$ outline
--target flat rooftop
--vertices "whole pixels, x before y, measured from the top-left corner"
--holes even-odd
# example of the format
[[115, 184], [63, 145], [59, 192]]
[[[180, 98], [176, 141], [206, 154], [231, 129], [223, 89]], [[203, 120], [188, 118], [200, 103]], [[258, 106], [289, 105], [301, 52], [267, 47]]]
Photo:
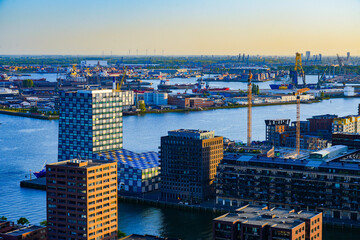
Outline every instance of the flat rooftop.
[[338, 161], [343, 157], [350, 154], [358, 152], [359, 151], [353, 151], [353, 152], [323, 161], [321, 160], [314, 160], [305, 158], [297, 159], [289, 159], [281, 158], [273, 157], [275, 158], [260, 156], [261, 155], [253, 156], [247, 156], [243, 154], [237, 154], [229, 153], [224, 155], [224, 159], [223, 161], [225, 165], [228, 164], [247, 163], [248, 165], [255, 166], [260, 165], [265, 166], [262, 164], [269, 164], [268, 166], [272, 168], [276, 166], [277, 169], [282, 168], [286, 169], [286, 166], [296, 166], [305, 168], [308, 167], [312, 167], [328, 169], [350, 170], [355, 171], [360, 171], [360, 167], [359, 164], [342, 162]]
[[195, 139], [205, 139], [214, 138], [215, 134], [215, 132], [213, 131], [204, 130], [186, 129], [178, 129], [176, 130], [168, 131], [168, 135], [171, 136], [181, 137]]
[[176, 130], [172, 130], [168, 132], [171, 133], [169, 132], [174, 133], [198, 133], [196, 134], [205, 133], [209, 133], [213, 131], [206, 130], [202, 130], [188, 129], [178, 129]]
[[3, 233], [4, 234], [11, 236], [20, 236], [27, 233], [41, 229], [45, 228], [46, 227], [31, 225], [33, 226], [24, 226], [18, 229], [13, 230], [9, 232]]
[[240, 222], [244, 224], [248, 224], [257, 226], [262, 227], [266, 225], [278, 228], [287, 229], [291, 229], [304, 223], [304, 219], [310, 219], [322, 213], [306, 212], [305, 211], [295, 212], [295, 210], [288, 210], [272, 208], [273, 209], [268, 209], [268, 207], [256, 206], [247, 205], [238, 209], [233, 213], [229, 213], [214, 219], [215, 220], [225, 222]]
[[96, 160], [87, 160], [71, 159], [73, 160], [69, 160], [53, 163], [51, 164], [47, 164], [47, 166], [58, 166], [76, 168], [86, 168], [104, 165], [105, 164], [113, 163], [115, 161], [109, 161], [111, 160], [106, 161]]

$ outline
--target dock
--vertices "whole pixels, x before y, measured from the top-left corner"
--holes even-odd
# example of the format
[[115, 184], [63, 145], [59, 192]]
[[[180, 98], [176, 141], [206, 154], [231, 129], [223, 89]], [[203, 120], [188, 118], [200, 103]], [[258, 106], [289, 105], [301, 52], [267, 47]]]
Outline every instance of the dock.
[[0, 110], [0, 114], [10, 115], [14, 116], [18, 116], [32, 118], [40, 119], [45, 120], [55, 120], [59, 119], [59, 115], [50, 115], [36, 114], [20, 112], [13, 111], [7, 110]]
[[42, 178], [37, 178], [29, 180], [24, 180], [20, 182], [20, 187], [29, 188], [35, 189], [46, 190], [46, 178], [44, 177]]

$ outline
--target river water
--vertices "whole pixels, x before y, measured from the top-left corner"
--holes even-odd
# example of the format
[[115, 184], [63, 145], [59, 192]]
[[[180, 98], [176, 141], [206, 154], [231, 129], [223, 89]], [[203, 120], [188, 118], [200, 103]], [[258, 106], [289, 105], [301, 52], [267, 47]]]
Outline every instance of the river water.
[[[247, 90], [247, 82], [209, 82], [209, 87], [228, 87], [232, 90]], [[62, 76], [55, 73], [40, 74], [38, 73], [33, 73], [29, 76], [25, 76], [13, 77], [13, 79], [38, 79], [45, 78], [51, 82], [56, 82], [57, 77]], [[197, 78], [173, 78], [169, 80], [171, 84], [193, 83], [197, 83]], [[270, 89], [269, 84], [279, 83], [281, 82], [269, 81], [264, 82], [259, 82], [253, 83], [259, 85], [260, 89]], [[306, 83], [317, 83], [318, 76], [314, 75], [306, 75]], [[157, 85], [160, 84], [160, 80], [143, 80], [143, 81], [152, 83], [152, 87], [157, 90]], [[178, 92], [182, 93], [186, 91], [181, 89], [182, 90], [175, 90], [172, 92], [178, 93]], [[209, 76], [207, 75], [202, 78], [208, 78]], [[212, 77], [216, 75], [210, 75]]]
[[[14, 116], [0, 115], [0, 177], [1, 181], [0, 188], [0, 216], [6, 216], [11, 220], [16, 220], [21, 217], [27, 217], [31, 223], [37, 224], [46, 219], [45, 191], [20, 188], [19, 181], [29, 176], [29, 170], [35, 171], [41, 168], [45, 160], [51, 163], [57, 160], [57, 147], [58, 121], [50, 121], [18, 117]], [[216, 134], [233, 139], [246, 141], [246, 107], [237, 109], [223, 109], [208, 111], [184, 113], [149, 114], [141, 116], [130, 116], [124, 117], [124, 148], [137, 152], [148, 151], [157, 151], [160, 143], [160, 137], [166, 135], [169, 130], [184, 128], [214, 130]], [[201, 239], [211, 239], [211, 221], [214, 214], [181, 211], [172, 209], [163, 209], [133, 204], [119, 203], [119, 228], [126, 233], [153, 234], [157, 235], [178, 237], [184, 240]], [[337, 114], [342, 115], [357, 114], [359, 99], [332, 99], [318, 103], [301, 105], [301, 118], [305, 119], [313, 115], [324, 114]], [[294, 120], [296, 116], [296, 105], [278, 105], [280, 106], [253, 107], [253, 140], [263, 140], [265, 136], [264, 119], [288, 118]], [[360, 239], [358, 232], [326, 229], [324, 233], [324, 239]]]

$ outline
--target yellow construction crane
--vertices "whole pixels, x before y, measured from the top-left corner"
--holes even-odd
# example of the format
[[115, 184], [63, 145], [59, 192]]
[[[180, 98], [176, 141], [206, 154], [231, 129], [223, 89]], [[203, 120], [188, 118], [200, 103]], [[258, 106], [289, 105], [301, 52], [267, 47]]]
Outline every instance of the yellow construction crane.
[[72, 68], [70, 76], [71, 75], [72, 76], [76, 76], [77, 75], [77, 71], [76, 68], [77, 64], [72, 64]]
[[117, 86], [117, 90], [120, 91], [124, 81], [127, 71], [127, 67], [128, 68], [127, 66], [124, 70], [122, 78], [120, 84], [118, 82]]
[[293, 94], [296, 96], [297, 96], [297, 115], [296, 132], [296, 153], [298, 157], [300, 153], [300, 96], [301, 94], [306, 92], [310, 90], [309, 88], [304, 88], [297, 90], [297, 92]]
[[252, 124], [252, 85], [251, 80], [253, 76], [251, 72], [252, 71], [249, 71], [248, 82], [248, 118], [247, 135], [247, 146], [251, 146]]
[[[305, 75], [305, 73], [303, 69], [302, 64], [301, 54], [297, 52], [296, 55], [295, 63], [295, 67], [294, 69], [297, 74], [299, 74], [300, 77], [302, 77], [304, 86], [306, 86]], [[297, 86], [297, 83], [296, 84]]]

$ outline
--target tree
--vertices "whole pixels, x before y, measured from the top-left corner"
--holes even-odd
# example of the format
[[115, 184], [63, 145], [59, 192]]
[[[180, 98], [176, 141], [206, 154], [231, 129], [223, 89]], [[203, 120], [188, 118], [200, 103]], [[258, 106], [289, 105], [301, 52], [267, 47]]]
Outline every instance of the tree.
[[39, 225], [43, 226], [47, 226], [47, 220], [45, 220], [39, 223], [41, 224]]
[[38, 108], [36, 106], [32, 106], [34, 107], [31, 107], [29, 111], [31, 112], [29, 113], [37, 113], [38, 112]]
[[117, 235], [118, 233], [118, 238], [121, 238], [126, 237], [126, 234], [120, 230], [119, 229]]
[[6, 221], [8, 219], [4, 216], [2, 216], [1, 215], [0, 220], [2, 220]]
[[139, 103], [139, 107], [141, 111], [142, 112], [146, 112], [146, 106], [144, 101], [142, 100], [140, 100]]
[[29, 221], [29, 220], [23, 217], [22, 217], [17, 220], [17, 224], [24, 225], [31, 223]]
[[252, 87], [252, 93], [255, 95], [259, 95], [259, 86], [255, 84], [253, 84]]
[[33, 80], [29, 79], [25, 80], [23, 80], [22, 84], [23, 82], [23, 87], [30, 88], [28, 87], [33, 87], [34, 85]]

